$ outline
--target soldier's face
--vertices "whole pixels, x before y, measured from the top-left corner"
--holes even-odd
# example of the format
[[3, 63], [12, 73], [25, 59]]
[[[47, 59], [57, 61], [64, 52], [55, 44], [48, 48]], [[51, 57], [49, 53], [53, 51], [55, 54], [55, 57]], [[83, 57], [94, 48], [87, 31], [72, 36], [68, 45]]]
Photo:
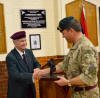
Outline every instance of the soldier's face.
[[63, 38], [65, 38], [68, 42], [72, 42], [72, 34], [71, 30], [66, 30], [66, 29], [62, 31]]
[[21, 51], [23, 52], [26, 48], [27, 45], [26, 38], [20, 38], [22, 39], [18, 39], [13, 41], [16, 48]]

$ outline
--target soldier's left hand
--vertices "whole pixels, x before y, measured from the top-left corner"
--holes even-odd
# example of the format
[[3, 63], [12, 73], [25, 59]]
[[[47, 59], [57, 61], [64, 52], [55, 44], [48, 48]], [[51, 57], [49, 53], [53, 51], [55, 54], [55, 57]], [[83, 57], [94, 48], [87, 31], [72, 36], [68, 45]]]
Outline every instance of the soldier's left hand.
[[59, 77], [59, 80], [53, 81], [56, 83], [60, 86], [64, 86], [68, 84], [67, 79], [65, 77], [61, 76], [57, 76], [58, 79]]

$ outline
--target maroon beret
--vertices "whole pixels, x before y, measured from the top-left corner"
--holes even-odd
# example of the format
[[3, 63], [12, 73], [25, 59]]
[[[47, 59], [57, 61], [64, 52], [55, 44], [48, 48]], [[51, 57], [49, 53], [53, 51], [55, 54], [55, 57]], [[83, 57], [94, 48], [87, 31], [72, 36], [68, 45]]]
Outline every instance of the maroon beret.
[[26, 32], [24, 31], [20, 31], [15, 33], [10, 37], [10, 38], [14, 40], [19, 39], [25, 37], [26, 37]]

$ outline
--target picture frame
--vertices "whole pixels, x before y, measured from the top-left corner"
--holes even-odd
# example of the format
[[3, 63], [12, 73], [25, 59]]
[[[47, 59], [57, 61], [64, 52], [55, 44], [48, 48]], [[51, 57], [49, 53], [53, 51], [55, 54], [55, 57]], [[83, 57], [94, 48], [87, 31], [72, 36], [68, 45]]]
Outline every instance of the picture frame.
[[30, 49], [34, 50], [38, 50], [41, 49], [41, 39], [40, 34], [33, 34], [29, 35], [30, 37]]

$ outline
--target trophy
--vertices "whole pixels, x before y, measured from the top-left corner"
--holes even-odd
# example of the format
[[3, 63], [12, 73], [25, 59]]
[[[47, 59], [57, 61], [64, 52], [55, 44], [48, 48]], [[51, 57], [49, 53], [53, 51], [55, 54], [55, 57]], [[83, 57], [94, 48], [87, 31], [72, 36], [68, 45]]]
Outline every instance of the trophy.
[[48, 65], [50, 68], [50, 75], [51, 77], [55, 74], [52, 73], [56, 71], [56, 68], [54, 64], [54, 59], [52, 58], [48, 61]]

